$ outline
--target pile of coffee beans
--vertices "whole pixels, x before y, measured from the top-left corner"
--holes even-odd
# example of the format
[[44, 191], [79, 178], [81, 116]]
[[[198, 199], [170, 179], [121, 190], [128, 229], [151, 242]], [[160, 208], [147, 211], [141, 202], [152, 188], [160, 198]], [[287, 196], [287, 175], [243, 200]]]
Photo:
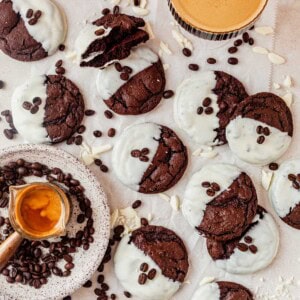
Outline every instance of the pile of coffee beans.
[[6, 138], [11, 140], [15, 137], [13, 136], [18, 133], [13, 123], [13, 120], [12, 115], [10, 110], [5, 110], [1, 112], [1, 115], [4, 117], [10, 128], [8, 129], [4, 129], [3, 133]]
[[[74, 266], [73, 255], [80, 246], [86, 251], [94, 241], [93, 235], [95, 231], [93, 224], [93, 211], [91, 207], [91, 202], [85, 195], [84, 188], [77, 179], [73, 178], [72, 174], [64, 173], [60, 168], [51, 168], [38, 162], [29, 162], [19, 158], [17, 161], [13, 161], [0, 168], [0, 189], [2, 209], [7, 209], [8, 203], [8, 193], [10, 185], [21, 185], [26, 183], [25, 179], [29, 176], [44, 177], [53, 184], [58, 183], [65, 191], [71, 201], [77, 201], [80, 211], [76, 221], [82, 225], [82, 229], [77, 231], [74, 236], [66, 235], [60, 238], [55, 242], [50, 242], [46, 240], [40, 241], [34, 241], [24, 240], [14, 256], [10, 260], [7, 265], [2, 271], [2, 275], [6, 276], [7, 283], [20, 283], [32, 286], [37, 289], [46, 284], [50, 276], [66, 277], [70, 275]], [[10, 234], [9, 230], [12, 231], [8, 219], [4, 219], [0, 216], [0, 224], [7, 224], [6, 233]], [[64, 268], [58, 267], [58, 262], [64, 262]]]

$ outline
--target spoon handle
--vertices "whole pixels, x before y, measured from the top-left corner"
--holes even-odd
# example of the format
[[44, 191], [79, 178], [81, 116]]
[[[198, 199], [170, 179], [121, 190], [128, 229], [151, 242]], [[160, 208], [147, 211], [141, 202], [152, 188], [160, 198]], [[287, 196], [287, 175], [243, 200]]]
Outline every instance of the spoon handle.
[[11, 257], [13, 256], [20, 245], [23, 239], [23, 237], [17, 232], [15, 232], [9, 236], [0, 246], [0, 271], [4, 268]]

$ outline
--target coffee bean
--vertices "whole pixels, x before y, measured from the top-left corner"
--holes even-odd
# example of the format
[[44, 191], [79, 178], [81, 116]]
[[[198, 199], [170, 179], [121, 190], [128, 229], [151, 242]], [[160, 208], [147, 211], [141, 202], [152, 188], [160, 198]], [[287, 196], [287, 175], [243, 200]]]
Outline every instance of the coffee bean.
[[296, 180], [296, 175], [293, 174], [289, 174], [288, 177], [289, 180], [292, 181]]
[[151, 269], [148, 274], [148, 279], [153, 280], [155, 278], [157, 271], [155, 269]]
[[108, 291], [109, 289], [109, 288], [108, 284], [104, 283], [101, 284], [101, 289], [104, 291]]
[[140, 155], [139, 160], [143, 162], [148, 162], [149, 160], [150, 159], [146, 156], [141, 156]]
[[67, 254], [66, 254], [62, 256], [64, 257], [63, 258], [66, 262], [71, 263], [73, 260], [72, 256], [71, 256]]
[[32, 101], [33, 104], [38, 106], [41, 105], [42, 101], [43, 100], [39, 97], [34, 97]]
[[107, 8], [105, 8], [102, 10], [102, 14], [105, 15], [109, 14], [110, 12], [111, 11]]
[[148, 226], [149, 224], [147, 219], [145, 218], [141, 218], [141, 225], [144, 226]]
[[32, 26], [35, 25], [38, 21], [38, 19], [34, 18], [33, 18], [29, 20], [28, 24]]
[[258, 134], [262, 134], [263, 132], [263, 127], [259, 125], [258, 127], [257, 125], [256, 131]]
[[60, 44], [58, 49], [60, 50], [58, 51], [64, 51], [65, 49], [65, 45], [61, 44]]
[[11, 129], [4, 129], [4, 131], [3, 131], [6, 138], [10, 140], [13, 139], [14, 135]]
[[230, 57], [229, 59], [228, 57], [228, 63], [232, 65], [237, 65], [239, 63], [238, 59], [234, 57]]
[[119, 62], [116, 62], [114, 65], [116, 70], [119, 72], [122, 72], [123, 67], [122, 66]]
[[239, 39], [234, 42], [234, 46], [238, 47], [242, 45], [243, 41], [240, 39]]
[[210, 106], [212, 102], [211, 98], [207, 97], [203, 100], [202, 104], [205, 108], [206, 107]]
[[26, 13], [26, 18], [30, 19], [31, 17], [32, 19], [33, 14], [33, 10], [32, 9], [28, 9]]
[[84, 125], [80, 125], [77, 130], [77, 133], [81, 134], [85, 132], [86, 128]]
[[98, 138], [102, 136], [102, 132], [98, 130], [95, 130], [93, 133], [94, 136]]
[[204, 111], [205, 114], [209, 115], [213, 113], [214, 111], [212, 107], [207, 107]]
[[244, 239], [247, 244], [248, 244], [252, 243], [253, 239], [249, 236], [245, 236], [245, 238]]
[[140, 285], [144, 285], [146, 283], [147, 279], [147, 275], [145, 273], [141, 273], [138, 278], [138, 282]]
[[197, 64], [189, 64], [188, 66], [190, 70], [194, 71], [198, 71], [199, 69], [199, 65]]
[[124, 232], [125, 229], [123, 225], [119, 225], [115, 227], [113, 231], [114, 231], [115, 234], [120, 235]]
[[100, 36], [104, 34], [105, 32], [105, 30], [101, 28], [102, 29], [99, 29], [94, 32], [96, 36]]
[[140, 4], [140, 0], [134, 0], [134, 4], [135, 6], [139, 6]]
[[64, 268], [67, 270], [70, 270], [74, 268], [74, 264], [70, 262], [66, 264], [65, 264]]
[[255, 42], [253, 38], [250, 38], [248, 42], [250, 46], [251, 44], [251, 46], [254, 45]]
[[124, 66], [122, 69], [123, 72], [130, 74], [133, 72], [132, 68], [128, 66]]
[[277, 163], [270, 163], [269, 165], [269, 169], [273, 171], [274, 171], [278, 170], [279, 166]]
[[108, 137], [114, 137], [116, 133], [116, 130], [114, 128], [110, 128], [107, 133]]
[[[115, 294], [111, 294], [110, 297], [113, 300], [117, 299], [117, 296]], [[137, 0], [134, 0], [137, 1]], [[139, 0], [138, 1], [139, 1]]]
[[34, 17], [38, 19], [41, 17], [42, 13], [40, 10], [38, 10], [34, 13]]
[[238, 243], [237, 246], [238, 249], [243, 252], [246, 252], [249, 248], [246, 244], [242, 243]]
[[0, 226], [1, 228], [4, 224], [4, 219], [1, 215], [0, 217]]
[[55, 69], [55, 71], [58, 75], [62, 75], [65, 74], [66, 71], [65, 68], [61, 67], [59, 67]]
[[35, 105], [31, 107], [30, 112], [31, 114], [35, 114], [39, 111], [39, 107]]
[[71, 296], [67, 296], [62, 299], [64, 300], [72, 300]]
[[38, 248], [34, 250], [34, 255], [36, 258], [40, 258], [42, 254], [42, 252], [40, 248]]
[[210, 57], [210, 58], [207, 59], [207, 63], [210, 64], [216, 64], [216, 62], [217, 62], [215, 58]]
[[107, 173], [109, 170], [107, 166], [102, 164], [100, 167], [100, 169], [103, 173]]
[[214, 182], [211, 184], [211, 188], [215, 191], [220, 191], [220, 187], [219, 184], [218, 184]]
[[142, 202], [141, 200], [137, 200], [132, 204], [132, 208], [135, 209], [139, 208], [141, 206]]
[[263, 136], [259, 136], [257, 139], [257, 143], [259, 144], [263, 144], [265, 140], [265, 137]]
[[104, 112], [105, 117], [108, 119], [114, 118], [113, 117], [113, 113], [111, 111], [107, 110]]
[[168, 99], [173, 97], [174, 95], [174, 91], [170, 90], [166, 90], [168, 91], [164, 91], [163, 96], [164, 99]]
[[85, 215], [81, 214], [79, 214], [77, 218], [77, 223], [82, 224], [83, 223], [85, 219]]
[[201, 186], [202, 184], [202, 187], [207, 188], [211, 187], [211, 183], [206, 181], [207, 182], [202, 182]]
[[197, 110], [197, 114], [200, 115], [202, 114], [204, 110], [203, 107], [198, 107]]
[[90, 109], [86, 110], [85, 111], [85, 115], [87, 116], [91, 116], [95, 114], [95, 111]]
[[263, 134], [266, 136], [269, 136], [270, 134], [270, 129], [267, 127], [266, 126], [263, 130]]
[[55, 67], [61, 67], [63, 63], [63, 61], [62, 60], [58, 60], [55, 65]]
[[250, 33], [247, 32], [243, 33], [242, 38], [244, 43], [248, 43], [250, 38], [249, 34]]
[[19, 283], [23, 281], [23, 276], [19, 274], [18, 274], [15, 279], [15, 281]]
[[103, 164], [101, 160], [99, 159], [95, 159], [94, 162], [97, 166], [101, 166]]
[[187, 48], [183, 48], [182, 52], [184, 56], [185, 54], [186, 57], [190, 57], [192, 55], [192, 51], [191, 50]]
[[79, 135], [75, 137], [75, 144], [77, 145], [81, 145], [83, 141], [83, 137], [80, 135]]
[[292, 184], [295, 189], [298, 190], [300, 189], [300, 184], [296, 181], [295, 180]]
[[238, 50], [238, 48], [236, 47], [232, 47], [228, 48], [228, 53], [233, 54], [237, 52]]
[[149, 267], [150, 266], [146, 263], [142, 263], [140, 266], [140, 271], [145, 272], [147, 272]]
[[126, 291], [124, 291], [124, 295], [128, 298], [131, 298], [132, 296], [130, 292]]
[[101, 274], [97, 277], [97, 281], [99, 284], [103, 283], [105, 278], [104, 279], [104, 275]]
[[29, 101], [25, 101], [22, 103], [22, 107], [26, 110], [30, 110], [32, 107], [32, 103], [28, 102]]
[[249, 250], [254, 254], [256, 254], [258, 250], [256, 246], [255, 245], [251, 245], [250, 247], [249, 245]]
[[124, 81], [128, 81], [129, 79], [129, 74], [124, 72], [120, 74], [120, 78]]
[[6, 280], [8, 283], [14, 283], [15, 281], [15, 279], [8, 276], [7, 275]]
[[215, 191], [212, 189], [208, 189], [206, 192], [207, 195], [211, 197], [215, 196]]
[[93, 281], [89, 280], [83, 285], [83, 287], [88, 288], [90, 288], [92, 286], [92, 282]]

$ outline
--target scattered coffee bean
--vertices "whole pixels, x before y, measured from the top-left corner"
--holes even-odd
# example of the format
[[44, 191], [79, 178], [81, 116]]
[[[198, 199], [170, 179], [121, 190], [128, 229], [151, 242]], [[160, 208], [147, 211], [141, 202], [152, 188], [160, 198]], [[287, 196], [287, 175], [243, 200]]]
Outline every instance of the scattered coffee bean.
[[270, 129], [267, 127], [266, 126], [263, 130], [263, 134], [266, 136], [269, 136], [270, 134]]
[[234, 57], [230, 57], [229, 59], [228, 57], [228, 63], [232, 65], [237, 65], [239, 62], [238, 58]]
[[64, 44], [60, 44], [58, 49], [60, 50], [58, 51], [64, 51], [65, 49], [65, 45]]
[[217, 192], [220, 191], [221, 187], [220, 189], [220, 185], [214, 182], [211, 184], [211, 187], [213, 190]]
[[102, 132], [98, 130], [95, 130], [93, 133], [94, 136], [98, 138], [102, 136]]
[[296, 181], [295, 180], [292, 184], [295, 189], [298, 190], [300, 189], [300, 184]]
[[109, 170], [107, 166], [102, 164], [100, 167], [100, 169], [103, 173], [107, 173]]
[[32, 19], [33, 14], [33, 10], [32, 9], [28, 9], [26, 13], [26, 18], [30, 19], [31, 17]]
[[122, 69], [122, 71], [128, 74], [131, 74], [133, 72], [132, 68], [128, 66], [124, 66]]
[[139, 6], [140, 4], [140, 0], [134, 0], [134, 4], [135, 6]]
[[257, 139], [257, 143], [259, 144], [263, 144], [265, 140], [265, 137], [263, 136], [259, 136]]
[[147, 219], [145, 218], [141, 218], [141, 225], [144, 226], [148, 226], [149, 224]]
[[100, 29], [99, 29], [94, 32], [96, 36], [100, 36], [104, 34], [105, 32], [106, 31], [102, 28]]
[[146, 283], [147, 279], [147, 275], [145, 273], [141, 273], [138, 278], [138, 282], [140, 285], [144, 285]]
[[146, 263], [142, 263], [140, 266], [140, 271], [145, 272], [147, 272], [149, 267], [150, 266]]
[[3, 89], [5, 85], [4, 81], [0, 80], [0, 89]]
[[228, 49], [228, 53], [233, 54], [237, 52], [238, 50], [238, 48], [236, 47], [231, 47]]
[[90, 109], [86, 110], [85, 111], [85, 115], [87, 116], [91, 116], [95, 114], [95, 111]]
[[203, 107], [198, 107], [197, 110], [197, 114], [200, 115], [202, 114], [204, 110]]
[[194, 71], [198, 71], [199, 69], [199, 65], [197, 64], [189, 64], [188, 66], [190, 70]]
[[278, 170], [279, 166], [277, 163], [270, 163], [269, 165], [269, 169], [273, 171], [274, 171]]
[[64, 300], [72, 300], [71, 296], [67, 296], [62, 299]]
[[148, 274], [148, 279], [153, 280], [155, 278], [157, 271], [155, 269], [151, 269]]
[[211, 197], [215, 196], [215, 191], [212, 189], [207, 189], [206, 194]]
[[234, 42], [234, 46], [238, 47], [242, 45], [243, 41], [240, 39], [239, 39]]
[[202, 184], [202, 187], [207, 188], [211, 187], [211, 186], [210, 182], [202, 182], [201, 186]]
[[253, 239], [249, 236], [245, 236], [245, 238], [244, 239], [247, 244], [248, 244], [252, 243]]
[[248, 42], [250, 46], [251, 44], [251, 46], [254, 45], [255, 42], [253, 38], [250, 38]]
[[249, 248], [246, 244], [242, 243], [238, 243], [237, 246], [238, 249], [243, 252], [246, 252]]
[[97, 166], [101, 166], [103, 164], [101, 160], [99, 159], [95, 159], [94, 162]]
[[34, 13], [34, 17], [37, 19], [39, 19], [41, 17], [42, 13], [40, 10], [38, 10]]
[[166, 90], [168, 91], [164, 91], [163, 96], [164, 99], [168, 99], [173, 97], [174, 95], [174, 91], [170, 90]]
[[209, 107], [210, 106], [212, 102], [211, 98], [207, 97], [203, 100], [202, 105], [205, 107]]
[[212, 107], [208, 107], [204, 110], [205, 114], [209, 115], [213, 113], [214, 111]]
[[59, 67], [55, 69], [55, 71], [58, 75], [62, 75], [65, 74], [65, 68], [61, 67]]
[[80, 125], [77, 130], [77, 133], [81, 134], [85, 132], [86, 128], [84, 125]]
[[249, 245], [249, 249], [253, 254], [257, 253], [258, 250], [256, 246], [255, 245], [251, 245], [250, 247]]
[[39, 97], [34, 97], [32, 100], [32, 102], [33, 104], [38, 106], [42, 104], [42, 99]]
[[141, 206], [142, 202], [141, 200], [137, 200], [132, 204], [132, 208], [135, 209], [139, 208]]
[[184, 56], [185, 54], [186, 57], [190, 57], [192, 55], [192, 51], [191, 50], [187, 48], [183, 48], [182, 52]]
[[120, 12], [120, 7], [117, 5], [116, 4], [113, 8], [113, 14], [119, 14]]
[[105, 110], [104, 114], [107, 119], [109, 119], [113, 118], [113, 113], [111, 111], [107, 110]]
[[296, 180], [298, 178], [293, 174], [289, 174], [288, 177], [289, 180], [292, 181]]
[[215, 58], [210, 57], [210, 58], [207, 59], [207, 63], [210, 64], [216, 64], [216, 62], [217, 62]]
[[92, 282], [93, 281], [89, 280], [82, 286], [85, 288], [90, 288], [92, 286]]
[[119, 62], [116, 62], [114, 65], [116, 70], [119, 72], [122, 72], [123, 67], [122, 66]]
[[6, 138], [11, 140], [12, 138], [13, 140], [14, 135], [12, 130], [10, 129], [4, 129], [4, 131], [3, 131]]
[[129, 78], [129, 74], [124, 72], [123, 71], [120, 75], [120, 78], [124, 81], [128, 81]]
[[57, 68], [62, 66], [63, 62], [62, 60], [58, 60], [55, 65], [56, 68], [57, 66]]
[[28, 102], [29, 101], [25, 101], [22, 103], [22, 107], [26, 110], [30, 110], [32, 107], [32, 103]]
[[34, 106], [31, 107], [30, 112], [32, 114], [36, 114], [39, 110], [39, 106], [34, 105]]
[[77, 145], [81, 145], [83, 141], [83, 137], [80, 135], [79, 135], [75, 137], [75, 144]]
[[131, 298], [132, 296], [130, 292], [126, 291], [124, 291], [124, 295], [128, 298]]
[[38, 21], [38, 19], [34, 18], [33, 18], [29, 20], [28, 24], [32, 26], [35, 25]]
[[116, 130], [114, 128], [110, 128], [107, 133], [108, 137], [114, 137], [116, 133]]
[[248, 43], [250, 38], [249, 34], [250, 33], [247, 32], [243, 33], [242, 38], [244, 43]]
[[262, 134], [263, 132], [263, 127], [259, 125], [258, 127], [257, 125], [256, 131], [258, 134]]

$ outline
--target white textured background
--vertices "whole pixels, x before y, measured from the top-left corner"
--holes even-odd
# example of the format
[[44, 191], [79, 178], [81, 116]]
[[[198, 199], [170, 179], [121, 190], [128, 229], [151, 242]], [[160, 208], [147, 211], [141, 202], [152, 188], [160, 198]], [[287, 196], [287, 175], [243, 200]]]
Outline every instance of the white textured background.
[[[182, 56], [179, 46], [171, 36], [171, 25], [172, 17], [168, 10], [165, 0], [151, 0], [149, 5], [151, 13], [145, 18], [150, 21], [157, 39], [149, 42], [149, 46], [158, 52], [160, 39], [169, 44], [173, 54], [163, 57], [163, 62], [171, 65], [167, 73], [167, 87], [175, 90], [182, 79], [193, 74], [186, 66], [190, 63], [199, 63], [202, 70], [217, 69], [229, 72], [241, 80], [245, 85], [249, 94], [270, 90], [274, 81], [282, 82], [286, 74], [291, 75], [294, 80], [295, 103], [292, 107], [295, 127], [295, 138], [290, 150], [282, 159], [297, 157], [297, 151], [300, 145], [299, 133], [300, 103], [298, 99], [299, 92], [299, 82], [300, 43], [298, 35], [300, 26], [300, 0], [280, 0], [276, 9], [277, 0], [271, 0], [267, 9], [258, 24], [276, 27], [275, 36], [260, 36], [254, 32], [252, 33], [257, 45], [272, 49], [285, 57], [287, 61], [286, 65], [272, 67], [266, 57], [253, 53], [249, 46], [241, 47], [237, 55], [240, 61], [239, 66], [231, 66], [226, 63], [228, 55], [226, 50], [233, 41], [219, 42], [211, 42], [200, 40], [185, 33], [193, 42], [195, 49], [193, 56], [189, 59]], [[153, 224], [164, 225], [176, 231], [183, 239], [188, 249], [190, 257], [190, 271], [187, 279], [189, 283], [183, 285], [181, 291], [172, 299], [177, 300], [185, 300], [189, 299], [203, 277], [212, 276], [220, 280], [231, 280], [244, 284], [256, 294], [258, 299], [278, 299], [283, 300], [300, 299], [300, 232], [287, 226], [275, 216], [280, 228], [281, 244], [277, 258], [269, 268], [255, 274], [243, 276], [231, 275], [217, 269], [212, 262], [206, 251], [205, 241], [186, 223], [181, 214], [173, 211], [168, 204], [156, 196], [144, 196], [131, 191], [115, 180], [113, 172], [104, 175], [94, 165], [93, 169], [107, 192], [111, 209], [129, 206], [135, 199], [143, 199], [143, 205], [139, 210], [140, 215], [146, 217], [150, 211], [153, 215]], [[102, 115], [106, 107], [97, 94], [95, 84], [96, 70], [79, 68], [66, 61], [67, 76], [79, 86], [85, 98], [88, 108], [96, 109], [97, 114], [84, 120], [88, 128], [84, 135], [85, 140], [89, 145], [113, 144], [124, 127], [135, 122], [152, 121], [161, 123], [174, 129], [186, 143], [191, 153], [197, 148], [177, 127], [172, 119], [173, 99], [165, 100], [153, 111], [143, 116], [125, 117], [115, 115], [114, 119], [108, 120]], [[22, 84], [31, 73], [50, 73], [57, 59], [65, 57], [63, 53], [59, 52], [55, 55], [37, 63], [20, 63], [0, 54], [0, 79], [7, 83], [6, 89], [0, 91], [0, 111], [10, 107], [10, 98], [15, 87]], [[110, 1], [92, 0], [56, 0], [65, 9], [69, 25], [69, 32], [66, 44], [67, 50], [72, 48], [77, 33], [83, 26], [86, 20], [92, 20], [100, 16], [103, 7], [112, 6]], [[267, 194], [261, 187], [261, 170], [236, 160], [225, 145], [217, 150], [221, 153], [215, 160], [235, 163], [251, 175], [258, 190], [259, 203], [265, 207], [274, 215], [267, 198]], [[191, 174], [197, 170], [204, 164], [210, 161], [191, 156], [189, 167], [181, 182], [168, 192], [169, 195], [183, 195], [184, 188]], [[122, 290], [114, 278], [112, 266], [108, 263], [105, 273], [112, 292], [120, 295], [117, 299], [125, 299]], [[87, 289], [83, 288], [74, 294], [73, 299], [84, 300], [96, 299], [93, 290], [97, 285], [94, 280], [93, 288]], [[96, 140], [91, 133], [97, 129], [105, 132], [111, 127], [118, 129], [115, 139], [104, 137]], [[0, 148], [23, 142], [19, 138], [8, 142], [1, 133], [6, 126], [3, 120], [0, 124]], [[293, 283], [286, 286], [288, 293], [280, 296], [276, 289], [293, 276]], [[75, 146], [58, 145], [60, 147], [79, 157], [79, 148]], [[211, 56], [218, 59], [218, 64], [209, 67], [204, 61]], [[110, 152], [101, 158], [110, 167]], [[132, 13], [130, 7], [121, 11]], [[286, 93], [282, 90], [275, 92], [280, 95]]]

